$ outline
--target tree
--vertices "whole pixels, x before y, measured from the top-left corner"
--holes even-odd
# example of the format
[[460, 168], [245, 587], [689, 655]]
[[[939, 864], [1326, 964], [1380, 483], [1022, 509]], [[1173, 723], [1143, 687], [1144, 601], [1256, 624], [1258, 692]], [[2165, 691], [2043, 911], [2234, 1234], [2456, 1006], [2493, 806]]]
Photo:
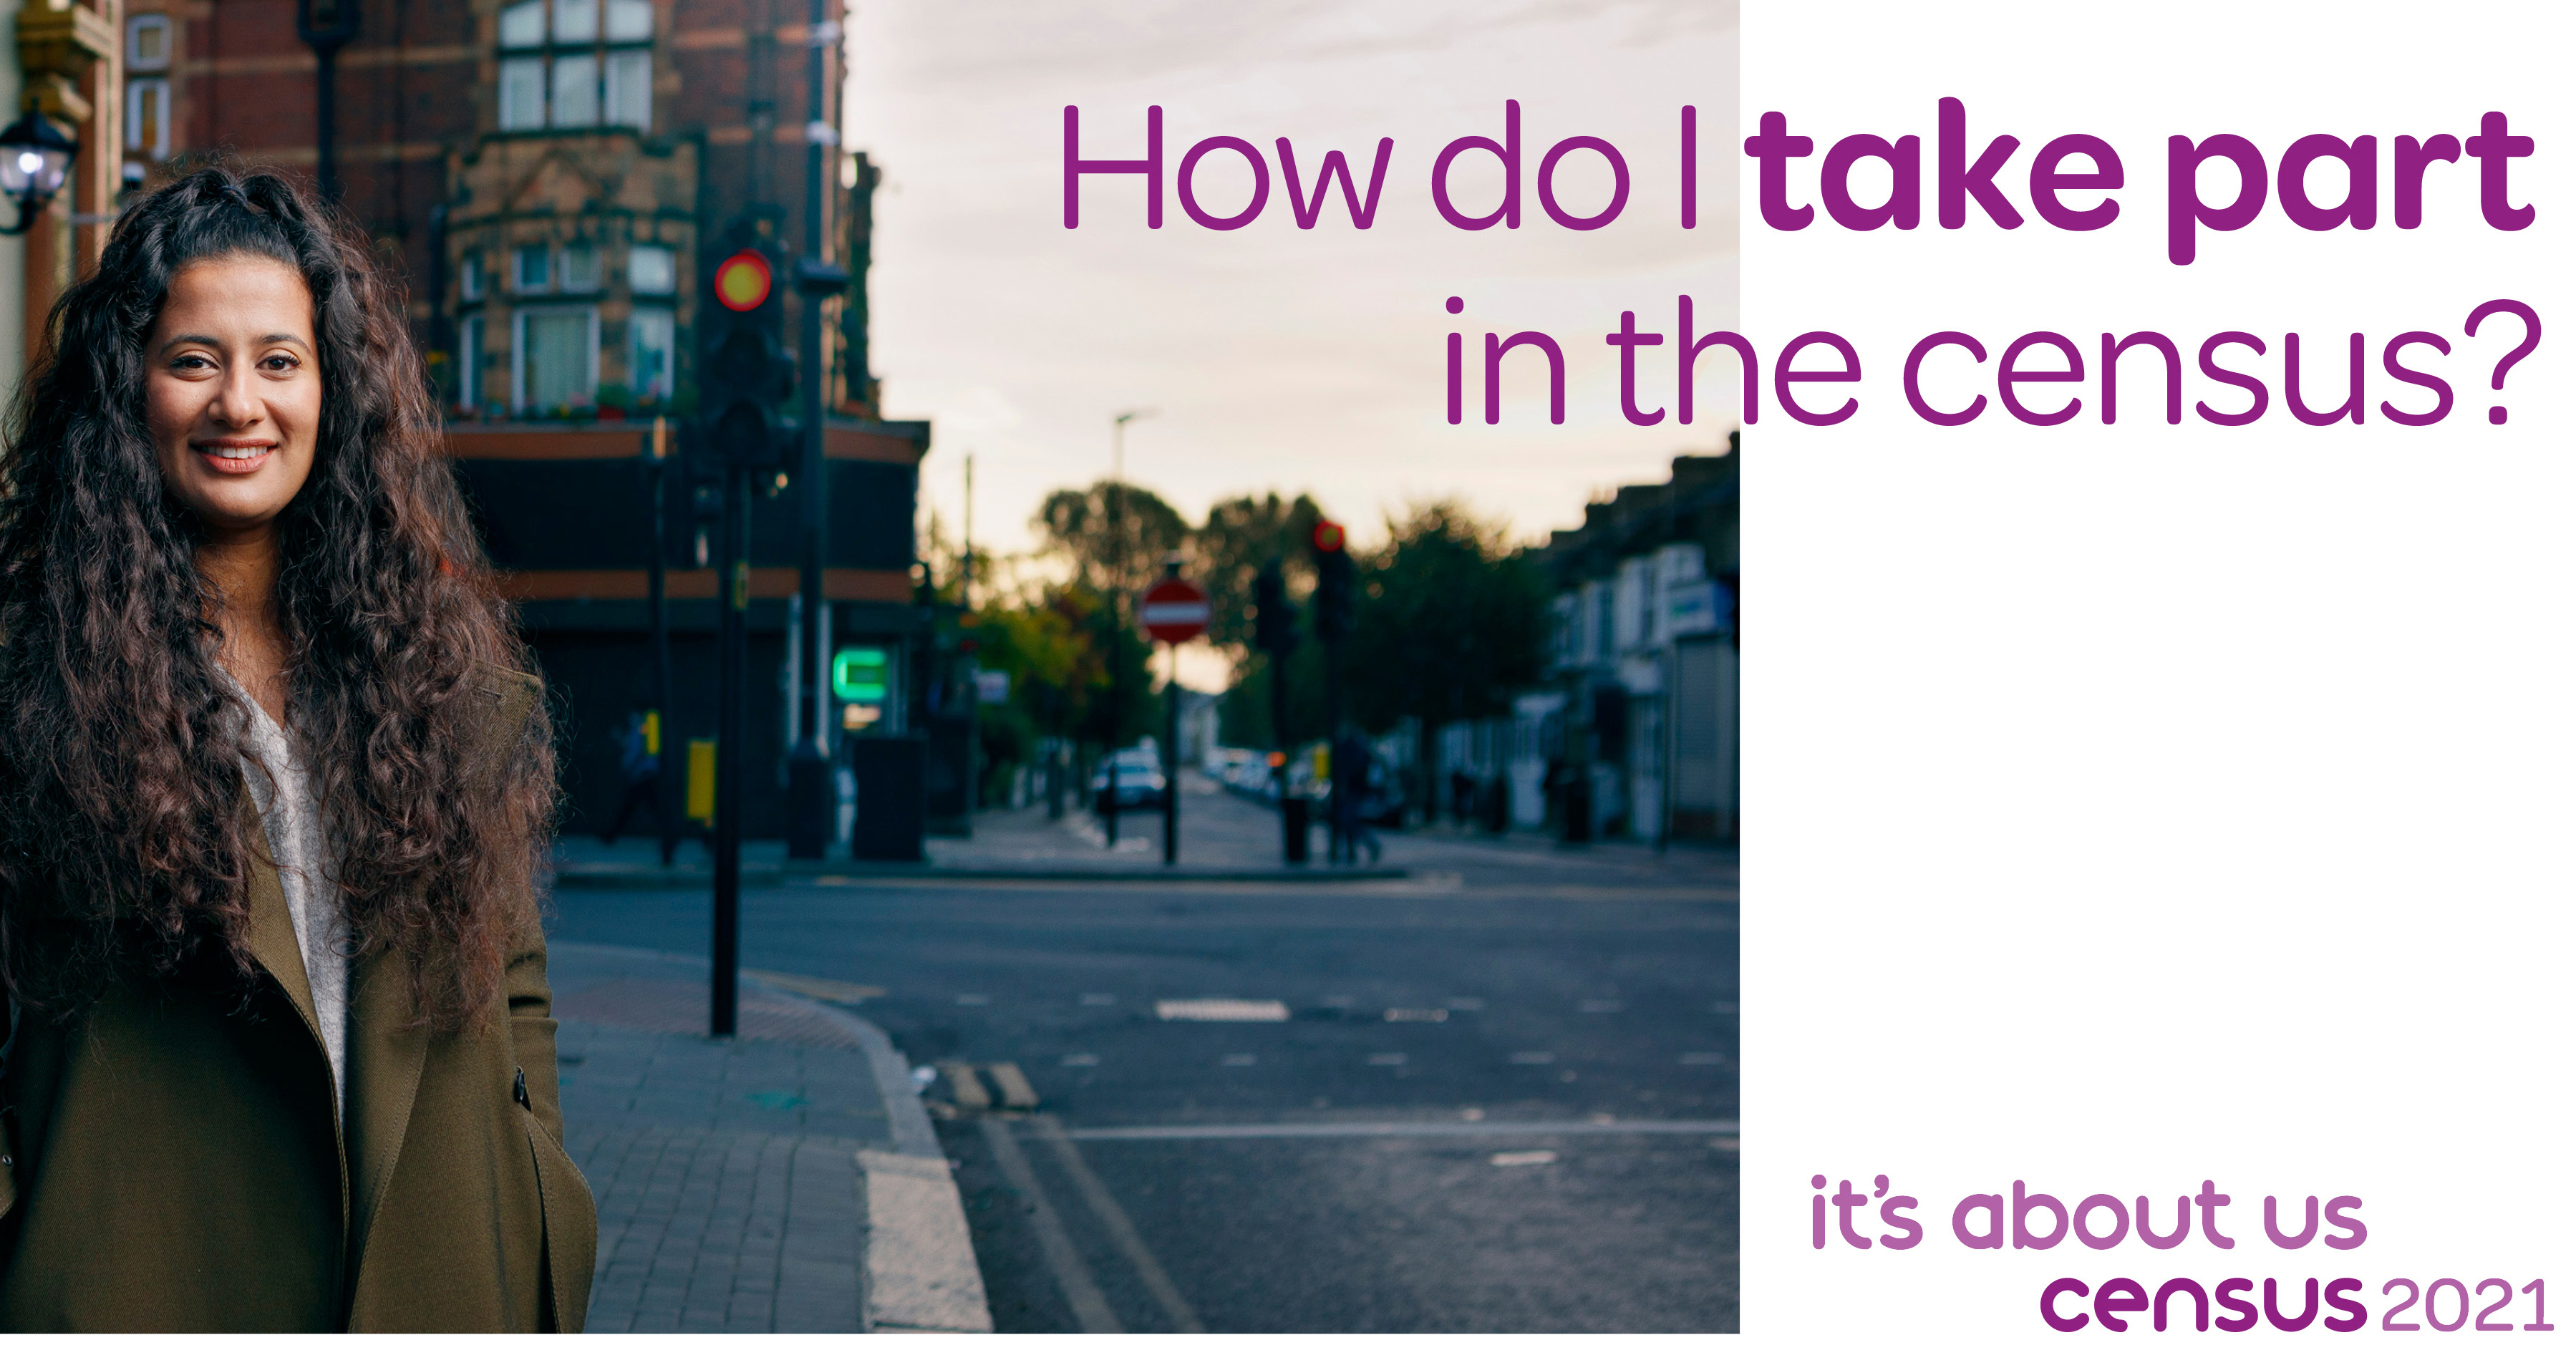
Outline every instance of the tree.
[[1424, 771], [1429, 772], [1437, 728], [1447, 723], [1505, 715], [1515, 694], [1536, 684], [1544, 672], [1547, 598], [1545, 582], [1524, 554], [1507, 546], [1500, 529], [1480, 522], [1455, 501], [1438, 501], [1418, 506], [1401, 522], [1390, 519], [1388, 545], [1360, 561], [1357, 627], [1343, 652], [1351, 715], [1365, 728], [1383, 730], [1408, 717], [1418, 721]]
[[[1043, 551], [1071, 564], [1074, 579], [1097, 594], [1134, 596], [1160, 577], [1163, 559], [1182, 548], [1189, 536], [1188, 524], [1176, 510], [1149, 489], [1103, 480], [1085, 489], [1058, 489], [1047, 496], [1032, 521], [1041, 538]], [[1119, 499], [1117, 521], [1113, 522], [1112, 497]]]
[[1325, 515], [1311, 497], [1302, 493], [1290, 502], [1274, 491], [1260, 497], [1247, 495], [1213, 504], [1204, 525], [1192, 534], [1188, 552], [1192, 577], [1208, 590], [1211, 602], [1210, 643], [1235, 650], [1235, 675], [1239, 683], [1254, 665], [1251, 609], [1255, 576], [1268, 560], [1281, 560], [1291, 603], [1301, 607], [1313, 588], [1314, 574], [1307, 546], [1315, 526]]

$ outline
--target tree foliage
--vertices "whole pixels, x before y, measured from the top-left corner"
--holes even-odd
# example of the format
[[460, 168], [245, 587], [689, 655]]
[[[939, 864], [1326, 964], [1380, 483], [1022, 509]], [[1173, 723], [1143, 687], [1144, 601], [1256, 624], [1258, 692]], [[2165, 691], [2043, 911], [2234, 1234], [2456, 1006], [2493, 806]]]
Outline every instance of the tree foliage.
[[1418, 505], [1403, 521], [1389, 519], [1389, 543], [1360, 561], [1357, 625], [1343, 655], [1350, 716], [1367, 729], [1383, 731], [1407, 716], [1431, 727], [1458, 720], [1489, 718], [1508, 712], [1513, 696], [1537, 683], [1544, 672], [1546, 583], [1525, 556], [1507, 545], [1499, 528], [1480, 522], [1453, 500]]

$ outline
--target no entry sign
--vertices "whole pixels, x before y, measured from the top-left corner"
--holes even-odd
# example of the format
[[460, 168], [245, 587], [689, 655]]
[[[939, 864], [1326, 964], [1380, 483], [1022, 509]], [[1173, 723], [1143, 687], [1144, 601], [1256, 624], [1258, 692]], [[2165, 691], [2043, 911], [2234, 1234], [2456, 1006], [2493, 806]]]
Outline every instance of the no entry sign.
[[1143, 596], [1140, 617], [1148, 633], [1157, 641], [1176, 645], [1197, 637], [1205, 631], [1211, 616], [1208, 595], [1198, 586], [1183, 579], [1167, 578], [1153, 585]]

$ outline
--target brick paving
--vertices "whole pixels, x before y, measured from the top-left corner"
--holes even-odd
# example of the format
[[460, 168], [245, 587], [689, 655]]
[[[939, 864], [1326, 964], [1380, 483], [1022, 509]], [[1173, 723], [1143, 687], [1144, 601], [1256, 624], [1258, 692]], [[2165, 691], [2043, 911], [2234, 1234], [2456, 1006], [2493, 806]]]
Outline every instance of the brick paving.
[[707, 1038], [705, 962], [611, 947], [562, 944], [551, 953], [568, 1149], [585, 1174], [600, 1208], [600, 1244], [588, 1328], [604, 1332], [854, 1332], [867, 1329], [867, 1189], [860, 1152], [936, 1156], [925, 1122], [911, 1124], [888, 1108], [902, 1070], [874, 1028], [817, 1003], [745, 981], [739, 1039]]

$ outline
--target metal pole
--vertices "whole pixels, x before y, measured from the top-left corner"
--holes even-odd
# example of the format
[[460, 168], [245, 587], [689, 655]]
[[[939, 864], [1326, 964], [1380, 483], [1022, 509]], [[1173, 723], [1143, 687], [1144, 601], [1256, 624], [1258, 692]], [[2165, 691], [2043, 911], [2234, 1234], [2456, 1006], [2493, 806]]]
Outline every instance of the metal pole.
[[[1272, 747], [1279, 759], [1274, 771], [1279, 809], [1283, 832], [1283, 863], [1302, 864], [1303, 844], [1292, 847], [1293, 834], [1289, 825], [1288, 794], [1290, 782], [1286, 756], [1290, 745], [1287, 734], [1287, 651], [1272, 651], [1267, 660], [1273, 730]], [[1293, 832], [1304, 832], [1304, 826], [1300, 823]]]
[[1342, 864], [1350, 845], [1345, 839], [1342, 810], [1346, 793], [1341, 710], [1340, 639], [1327, 637], [1326, 641], [1327, 741], [1330, 792], [1327, 803], [1327, 816], [1329, 820], [1328, 864]]
[[317, 127], [316, 131], [317, 177], [325, 198], [335, 203], [341, 199], [341, 184], [336, 165], [336, 56], [339, 44], [335, 42], [315, 44], [317, 60]]
[[[801, 436], [799, 471], [804, 538], [798, 590], [816, 619], [823, 617], [829, 498], [826, 467], [822, 295], [800, 286], [798, 351]], [[806, 158], [804, 180], [804, 254], [819, 265], [826, 254], [824, 199], [826, 171], [825, 108], [826, 46], [835, 30], [828, 27], [825, 0], [809, 0], [806, 72]], [[831, 809], [826, 726], [818, 717], [809, 733], [790, 739], [790, 823], [802, 823], [805, 831], [789, 833], [797, 855], [820, 859], [829, 848]], [[817, 661], [809, 676], [818, 692], [829, 685], [828, 658]], [[807, 659], [803, 645], [790, 645], [790, 672], [802, 678]], [[798, 682], [791, 677], [791, 709]]]
[[666, 591], [668, 446], [668, 424], [658, 415], [650, 432], [643, 437], [647, 472], [650, 479], [651, 553], [647, 569], [651, 659], [654, 667], [654, 717], [657, 746], [655, 805], [660, 858], [666, 869], [675, 861], [677, 828], [674, 798], [673, 752], [676, 747], [672, 725], [672, 664]]
[[744, 783], [742, 760], [747, 651], [749, 470], [736, 459], [727, 468], [720, 609], [720, 703], [717, 764], [711, 1003], [710, 1032], [715, 1037], [729, 1037], [736, 1033], [738, 992], [741, 820]]
[[1123, 428], [1133, 414], [1121, 414], [1113, 418], [1113, 470], [1109, 501], [1111, 533], [1109, 585], [1112, 620], [1110, 660], [1112, 682], [1107, 793], [1104, 811], [1104, 838], [1106, 847], [1114, 852], [1118, 837], [1118, 776], [1116, 756], [1124, 709], [1124, 679], [1123, 656], [1125, 637], [1123, 569], [1125, 538], [1123, 516]]
[[1179, 691], [1177, 679], [1177, 644], [1167, 644], [1166, 719], [1166, 744], [1164, 755], [1166, 786], [1163, 809], [1164, 826], [1164, 864], [1168, 867], [1177, 863], [1179, 784], [1180, 767], [1179, 750]]

